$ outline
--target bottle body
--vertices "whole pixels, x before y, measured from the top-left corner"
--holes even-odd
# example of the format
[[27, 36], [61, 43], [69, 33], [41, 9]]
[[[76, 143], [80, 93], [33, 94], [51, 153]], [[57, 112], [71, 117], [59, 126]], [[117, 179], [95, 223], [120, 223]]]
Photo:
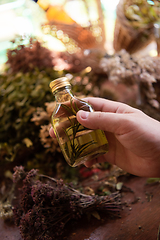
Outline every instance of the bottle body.
[[58, 101], [55, 109], [52, 115], [51, 121], [55, 134], [57, 138], [63, 154], [67, 162], [70, 166], [75, 167], [83, 163], [88, 160], [95, 158], [107, 152], [108, 150], [108, 143], [105, 135], [103, 131], [98, 129], [99, 130], [93, 130], [86, 128], [79, 123], [76, 118], [76, 113], [80, 110], [89, 111], [93, 112], [93, 108], [86, 102], [75, 97], [69, 92], [65, 90], [61, 93], [61, 97], [63, 94], [63, 98], [58, 98], [62, 101]]

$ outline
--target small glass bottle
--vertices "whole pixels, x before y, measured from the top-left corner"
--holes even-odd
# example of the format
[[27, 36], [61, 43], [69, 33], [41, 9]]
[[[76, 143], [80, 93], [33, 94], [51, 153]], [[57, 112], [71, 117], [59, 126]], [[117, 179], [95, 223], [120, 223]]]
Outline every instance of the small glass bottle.
[[55, 80], [50, 83], [50, 87], [55, 97], [56, 102], [56, 106], [52, 115], [51, 120], [52, 125], [60, 146], [63, 154], [67, 162], [70, 166], [75, 167], [83, 163], [88, 160], [95, 158], [107, 152], [108, 150], [108, 142], [104, 133], [102, 130], [92, 130], [84, 127], [77, 121], [76, 114], [79, 110], [81, 110], [93, 112], [93, 109], [90, 104], [74, 96], [71, 91], [71, 86], [69, 81], [66, 77], [62, 77]]

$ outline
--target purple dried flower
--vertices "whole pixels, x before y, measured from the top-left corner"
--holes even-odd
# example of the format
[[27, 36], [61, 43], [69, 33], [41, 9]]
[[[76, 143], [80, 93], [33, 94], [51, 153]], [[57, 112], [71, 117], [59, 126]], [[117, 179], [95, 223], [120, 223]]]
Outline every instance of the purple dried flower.
[[[51, 240], [58, 239], [62, 234], [66, 223], [73, 219], [79, 219], [82, 215], [95, 210], [96, 209], [102, 211], [111, 212], [115, 210], [118, 211], [120, 210], [120, 205], [118, 199], [119, 195], [116, 193], [110, 196], [91, 196], [83, 194], [76, 190], [64, 184], [62, 180], [58, 180], [42, 175], [38, 175], [38, 171], [33, 169], [27, 175], [26, 173], [26, 178], [22, 181], [23, 185], [20, 189], [20, 194], [16, 195], [19, 201], [17, 205], [14, 210], [15, 223], [19, 226], [22, 237], [25, 240], [45, 240], [43, 239]], [[16, 168], [16, 172], [18, 171]]]

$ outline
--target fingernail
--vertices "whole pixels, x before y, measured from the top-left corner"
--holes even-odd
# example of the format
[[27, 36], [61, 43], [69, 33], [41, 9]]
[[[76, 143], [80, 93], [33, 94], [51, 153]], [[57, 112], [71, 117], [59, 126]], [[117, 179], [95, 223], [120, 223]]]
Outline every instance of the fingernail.
[[53, 128], [52, 127], [49, 129], [49, 133], [51, 137], [55, 138], [55, 136]]
[[80, 117], [83, 119], [87, 119], [89, 114], [89, 112], [84, 111], [80, 111]]

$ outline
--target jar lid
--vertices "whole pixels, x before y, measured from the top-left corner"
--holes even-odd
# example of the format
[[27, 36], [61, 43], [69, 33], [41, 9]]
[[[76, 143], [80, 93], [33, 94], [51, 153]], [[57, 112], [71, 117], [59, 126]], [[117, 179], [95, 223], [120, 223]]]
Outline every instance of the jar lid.
[[71, 85], [68, 78], [66, 77], [63, 77], [56, 79], [49, 83], [51, 84], [49, 85], [52, 90], [52, 92], [53, 92], [60, 88], [67, 86], [71, 86]]

